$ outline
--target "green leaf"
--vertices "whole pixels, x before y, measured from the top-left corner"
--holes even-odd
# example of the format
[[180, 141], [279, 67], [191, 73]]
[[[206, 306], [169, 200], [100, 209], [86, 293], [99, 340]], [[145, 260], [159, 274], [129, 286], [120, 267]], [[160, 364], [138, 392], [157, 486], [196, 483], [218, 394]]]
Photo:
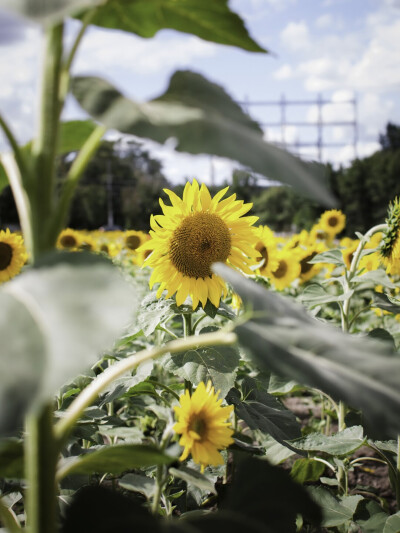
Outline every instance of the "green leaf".
[[325, 466], [322, 462], [311, 459], [305, 458], [301, 458], [296, 460], [292, 467], [290, 474], [294, 481], [301, 484], [312, 481], [317, 482], [324, 472]]
[[271, 435], [268, 435], [259, 431], [255, 431], [255, 435], [256, 439], [265, 449], [265, 457], [272, 465], [277, 465], [283, 462], [290, 457], [294, 455], [294, 451], [276, 441]]
[[172, 299], [156, 298], [156, 291], [152, 291], [144, 297], [140, 305], [140, 313], [138, 316], [138, 325], [140, 329], [142, 329], [145, 336], [151, 335], [159, 324], [161, 325], [176, 314], [176, 311], [170, 306], [176, 302]]
[[351, 520], [354, 514], [359, 501], [363, 499], [361, 495], [345, 497], [341, 502], [334, 497], [328, 490], [321, 487], [308, 487], [308, 491], [311, 495], [314, 501], [319, 504], [322, 509], [323, 517], [322, 526], [327, 527], [333, 527], [342, 525]]
[[299, 299], [310, 307], [313, 307], [321, 304], [335, 302], [340, 302], [344, 301], [348, 299], [353, 295], [354, 291], [352, 290], [346, 292], [346, 293], [337, 295], [327, 292], [324, 287], [316, 283], [311, 283], [310, 285], [306, 286], [301, 295]]
[[328, 436], [317, 432], [308, 434], [304, 437], [290, 442], [293, 447], [300, 450], [310, 452], [323, 452], [333, 456], [340, 456], [350, 454], [365, 444], [366, 439], [363, 435], [363, 428], [360, 426], [353, 426], [333, 435]]
[[322, 165], [307, 164], [285, 151], [264, 142], [262, 130], [221, 87], [208, 81], [202, 75], [188, 71], [178, 71], [172, 77], [167, 91], [158, 98], [143, 104], [129, 100], [108, 82], [96, 77], [77, 77], [72, 80], [72, 92], [84, 110], [107, 127], [163, 143], [173, 136], [177, 141], [176, 150], [193, 154], [208, 153], [232, 159], [272, 179], [289, 184], [326, 205], [335, 203], [324, 180]]
[[[267, 529], [279, 533], [295, 533], [295, 520], [297, 514], [301, 514], [311, 522], [317, 524], [321, 517], [319, 508], [313, 502], [304, 488], [292, 480], [289, 474], [280, 467], [269, 465], [267, 461], [250, 458], [239, 463], [235, 477], [235, 482], [227, 491], [226, 495], [221, 504], [221, 509], [234, 511], [245, 515], [250, 521], [257, 520]], [[259, 531], [265, 531], [261, 527]]]
[[185, 481], [189, 484], [191, 484], [203, 490], [213, 494], [217, 494], [214, 483], [210, 480], [204, 475], [197, 471], [188, 467], [181, 465], [180, 464], [179, 468], [171, 467], [169, 469], [170, 474]]
[[380, 285], [390, 289], [396, 289], [398, 286], [391, 281], [389, 277], [383, 269], [379, 269], [367, 272], [360, 275], [352, 278], [351, 281], [358, 284], [364, 284], [369, 287], [373, 287]]
[[[206, 383], [211, 380], [216, 391], [220, 391], [220, 397], [224, 398], [228, 392], [233, 387], [240, 358], [237, 348], [229, 346], [222, 346], [214, 347], [201, 347], [184, 352], [169, 355], [164, 361], [164, 368], [168, 371], [178, 376], [191, 382], [196, 386], [202, 381]], [[211, 328], [207, 327], [202, 329], [200, 333], [218, 330], [216, 328]]]
[[397, 512], [397, 513], [389, 517], [386, 522], [383, 531], [383, 533], [400, 533], [400, 512]]
[[383, 328], [374, 328], [374, 329], [368, 332], [368, 337], [374, 338], [385, 342], [390, 343], [392, 350], [393, 348], [393, 353], [396, 353], [396, 348], [395, 341], [393, 337], [388, 331]]
[[149, 500], [153, 497], [156, 487], [156, 482], [154, 478], [150, 478], [144, 475], [130, 473], [125, 475], [120, 479], [118, 483], [120, 487], [127, 490], [141, 493]]
[[39, 2], [33, 2], [30, 0], [2, 0], [2, 8], [13, 12], [16, 14], [43, 24], [54, 24], [61, 21], [66, 17], [70, 16], [83, 9], [92, 6], [96, 6], [105, 0], [56, 0], [42, 0]]
[[400, 313], [400, 301], [396, 299], [385, 294], [375, 293], [375, 300], [372, 305], [372, 306], [380, 308], [395, 314]]
[[153, 37], [160, 29], [169, 28], [182, 32], [196, 35], [202, 39], [222, 44], [236, 46], [252, 52], [264, 52], [266, 51], [251, 39], [241, 18], [229, 9], [227, 0], [112, 0], [99, 7], [91, 20], [92, 24], [106, 28], [121, 30], [131, 32], [146, 38]]
[[356, 524], [360, 526], [363, 533], [383, 533], [384, 528], [386, 524], [388, 517], [387, 513], [383, 512], [382, 508], [374, 501], [367, 501], [365, 500], [360, 504], [361, 510], [357, 510], [357, 515]]
[[326, 263], [333, 264], [341, 266], [345, 266], [341, 250], [337, 248], [335, 249], [331, 249], [316, 255], [311, 259], [307, 262], [313, 264], [322, 263]]
[[269, 434], [276, 440], [283, 445], [288, 446], [287, 441], [295, 439], [301, 435], [301, 428], [294, 414], [290, 411], [286, 409], [278, 399], [264, 391], [257, 389], [256, 381], [248, 378], [242, 383], [243, 397], [242, 401], [240, 393], [235, 387], [230, 390], [227, 396], [227, 402], [235, 406], [235, 411], [240, 418], [252, 429], [258, 429]]
[[46, 257], [37, 268], [30, 268], [3, 286], [0, 291], [0, 304], [3, 311], [0, 316], [0, 334], [3, 341], [0, 362], [0, 429], [7, 432], [7, 426], [15, 424], [12, 417], [23, 414], [28, 407], [33, 407], [42, 401], [50, 400], [60, 387], [98, 360], [103, 350], [111, 348], [135, 307], [135, 297], [117, 269], [111, 262], [99, 256], [82, 253], [54, 253]]
[[57, 154], [63, 154], [80, 150], [87, 139], [96, 128], [97, 126], [92, 120], [75, 120], [74, 121], [62, 122], [60, 129], [60, 139], [57, 150]]
[[60, 478], [73, 474], [82, 474], [105, 473], [119, 474], [127, 470], [143, 467], [158, 465], [168, 465], [177, 459], [168, 455], [153, 446], [138, 444], [120, 444], [122, 445], [105, 446], [92, 452], [76, 457], [70, 457], [60, 463]]
[[22, 478], [24, 475], [24, 454], [23, 443], [20, 439], [14, 438], [8, 439], [0, 439], [0, 478]]
[[302, 388], [297, 382], [283, 378], [273, 373], [272, 372], [269, 379], [268, 388], [267, 392], [275, 396], [279, 396], [289, 394], [301, 389]]
[[388, 343], [344, 333], [309, 316], [304, 308], [281, 296], [274, 292], [266, 290], [222, 264], [218, 264], [214, 270], [232, 285], [247, 305], [252, 307], [256, 316], [244, 324], [237, 326], [236, 330], [240, 342], [249, 349], [259, 367], [268, 372], [272, 371], [303, 384], [321, 389], [335, 398], [343, 400], [349, 405], [361, 409], [369, 426], [369, 435], [382, 439], [396, 437], [400, 430], [400, 421], [398, 414], [400, 407], [400, 360], [393, 351]]

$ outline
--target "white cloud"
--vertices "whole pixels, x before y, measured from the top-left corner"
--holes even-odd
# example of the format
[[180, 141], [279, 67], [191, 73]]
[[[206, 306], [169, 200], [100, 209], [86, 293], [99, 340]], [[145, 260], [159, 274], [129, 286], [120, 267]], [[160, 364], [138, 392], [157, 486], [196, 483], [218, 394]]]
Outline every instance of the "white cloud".
[[317, 18], [315, 22], [316, 27], [320, 29], [323, 29], [331, 27], [333, 23], [333, 17], [331, 13], [325, 13]]
[[273, 75], [275, 79], [280, 80], [284, 80], [292, 78], [294, 74], [294, 71], [290, 64], [283, 64], [279, 69], [275, 71]]
[[174, 67], [184, 67], [192, 64], [195, 58], [212, 56], [215, 52], [217, 45], [202, 40], [194, 36], [160, 36], [150, 40], [140, 38], [124, 32], [110, 32], [97, 29], [96, 31], [91, 31], [83, 41], [74, 68], [74, 72], [82, 72], [93, 71], [94, 68], [105, 72], [109, 69], [135, 72], [141, 74], [147, 74], [158, 73], [162, 70], [168, 70]]
[[284, 29], [281, 33], [280, 36], [282, 43], [290, 50], [301, 50], [308, 49], [310, 45], [310, 36], [309, 29], [305, 21], [301, 21], [299, 22], [290, 22]]

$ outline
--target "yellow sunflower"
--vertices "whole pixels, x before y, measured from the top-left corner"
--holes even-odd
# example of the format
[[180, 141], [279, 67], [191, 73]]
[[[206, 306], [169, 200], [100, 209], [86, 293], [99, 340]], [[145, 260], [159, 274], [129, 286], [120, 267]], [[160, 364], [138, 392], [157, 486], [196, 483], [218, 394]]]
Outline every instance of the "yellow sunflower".
[[282, 290], [290, 286], [293, 281], [300, 276], [301, 269], [297, 254], [294, 254], [287, 250], [282, 249], [277, 252], [277, 257], [278, 265], [276, 269], [268, 271], [271, 284], [278, 290]]
[[164, 214], [151, 217], [150, 239], [139, 248], [138, 252], [152, 251], [145, 261], [143, 266], [149, 266], [154, 269], [150, 279], [150, 289], [156, 283], [160, 283], [156, 297], [160, 297], [165, 289], [169, 298], [176, 293], [177, 306], [183, 304], [187, 296], [191, 296], [193, 309], [197, 307], [199, 300], [204, 307], [209, 299], [217, 308], [222, 293], [226, 297], [227, 291], [224, 281], [211, 271], [211, 265], [216, 262], [223, 262], [248, 274], [254, 273], [249, 267], [254, 264], [259, 254], [254, 247], [257, 241], [253, 225], [258, 217], [251, 216], [243, 217], [251, 208], [253, 204], [245, 204], [241, 201], [236, 201], [236, 194], [222, 200], [229, 187], [220, 191], [212, 198], [205, 184], [200, 187], [195, 179], [192, 184], [186, 183], [182, 199], [170, 190], [164, 190], [170, 199], [172, 205], [167, 207], [161, 199], [160, 203]]
[[125, 232], [124, 239], [124, 247], [132, 251], [136, 251], [148, 238], [148, 235], [141, 231], [129, 230]]
[[357, 249], [359, 244], [359, 240], [354, 240], [344, 249], [342, 249], [342, 254], [344, 262], [348, 270], [350, 269], [354, 254]]
[[81, 238], [80, 234], [76, 231], [67, 227], [66, 229], [62, 230], [58, 238], [57, 243], [57, 248], [69, 250], [77, 250], [81, 242]]
[[395, 198], [394, 202], [389, 207], [388, 216], [386, 220], [387, 226], [380, 249], [380, 253], [384, 264], [386, 268], [387, 273], [395, 275], [400, 273], [400, 202], [399, 198]]
[[224, 464], [223, 459], [219, 451], [227, 447], [234, 442], [232, 438], [233, 431], [227, 421], [233, 409], [233, 406], [221, 407], [222, 400], [218, 398], [218, 393], [214, 393], [214, 388], [209, 380], [207, 386], [201, 381], [191, 397], [188, 390], [180, 396], [180, 405], [174, 408], [178, 421], [173, 428], [175, 432], [181, 435], [179, 443], [185, 448], [179, 460], [184, 461], [191, 454], [195, 463], [200, 464], [203, 472], [205, 466]]
[[267, 226], [259, 226], [256, 230], [258, 240], [255, 247], [259, 254], [256, 259], [258, 263], [262, 263], [259, 268], [259, 273], [264, 276], [268, 276], [269, 270], [278, 268], [278, 262], [276, 258], [277, 252], [277, 244], [273, 231]]
[[326, 211], [321, 215], [319, 223], [320, 227], [331, 237], [333, 237], [340, 233], [344, 229], [346, 221], [346, 216], [339, 210], [334, 209]]
[[298, 258], [300, 265], [300, 279], [302, 283], [303, 283], [311, 279], [321, 271], [324, 266], [324, 263], [309, 263], [310, 260], [327, 249], [323, 243], [317, 243], [313, 246], [308, 246], [307, 248], [299, 249]]
[[0, 229], [0, 283], [7, 281], [17, 275], [27, 260], [27, 253], [21, 236], [10, 232], [8, 228], [5, 231]]

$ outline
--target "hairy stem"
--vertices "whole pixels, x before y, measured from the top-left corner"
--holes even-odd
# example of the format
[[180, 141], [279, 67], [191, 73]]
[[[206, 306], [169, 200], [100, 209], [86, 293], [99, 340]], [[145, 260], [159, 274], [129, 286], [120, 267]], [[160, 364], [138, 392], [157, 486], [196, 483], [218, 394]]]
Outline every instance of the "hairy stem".
[[55, 427], [55, 434], [60, 446], [64, 443], [74, 425], [84, 411], [110, 383], [125, 373], [133, 369], [143, 362], [152, 359], [154, 359], [166, 353], [174, 353], [202, 346], [217, 345], [225, 345], [234, 344], [237, 339], [235, 333], [220, 330], [219, 331], [172, 341], [161, 347], [155, 347], [140, 351], [136, 354], [117, 362], [112, 366], [108, 368], [88, 385], [71, 404]]
[[27, 523], [27, 532], [32, 533], [54, 533], [57, 529], [57, 519], [56, 484], [55, 477], [58, 454], [53, 432], [53, 405], [47, 404], [39, 411], [28, 415], [26, 425], [27, 435], [26, 439], [25, 462], [27, 485], [27, 501], [26, 505]]

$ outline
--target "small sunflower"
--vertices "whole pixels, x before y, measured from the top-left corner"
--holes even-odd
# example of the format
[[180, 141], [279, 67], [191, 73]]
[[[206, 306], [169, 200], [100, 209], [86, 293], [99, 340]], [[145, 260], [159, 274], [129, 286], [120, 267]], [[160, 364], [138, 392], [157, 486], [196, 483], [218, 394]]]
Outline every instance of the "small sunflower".
[[81, 237], [79, 232], [69, 228], [65, 228], [67, 229], [62, 230], [58, 238], [57, 243], [57, 248], [62, 249], [73, 251], [71, 250], [77, 250], [81, 242]]
[[348, 270], [350, 269], [354, 254], [357, 249], [359, 244], [359, 240], [352, 240], [352, 242], [344, 249], [342, 249], [342, 254], [344, 262]]
[[300, 279], [302, 283], [308, 281], [318, 274], [322, 269], [325, 265], [322, 263], [309, 263], [310, 260], [320, 253], [326, 250], [326, 248], [323, 243], [317, 243], [313, 246], [310, 246], [299, 251], [298, 255], [298, 259], [300, 263]]
[[209, 380], [207, 386], [201, 381], [191, 397], [188, 390], [180, 396], [180, 405], [174, 408], [178, 421], [173, 428], [175, 432], [181, 435], [179, 443], [185, 448], [179, 460], [184, 461], [191, 454], [194, 462], [201, 465], [202, 472], [207, 465], [219, 465], [225, 463], [219, 451], [227, 447], [234, 442], [232, 438], [233, 430], [228, 420], [234, 406], [221, 407], [222, 400], [218, 398], [218, 393], [214, 393], [214, 388]]
[[4, 230], [0, 230], [0, 283], [7, 281], [18, 274], [27, 260], [27, 255], [23, 241], [23, 238], [19, 235], [10, 232], [9, 229]]
[[148, 238], [148, 235], [141, 231], [129, 230], [125, 232], [124, 239], [124, 247], [132, 251], [136, 251]]
[[380, 253], [383, 259], [383, 262], [386, 268], [387, 273], [392, 274], [400, 274], [400, 202], [399, 198], [395, 198], [394, 202], [389, 207], [388, 216], [386, 220], [387, 225], [387, 229], [384, 233], [383, 240], [380, 249]]
[[338, 234], [344, 229], [346, 221], [346, 216], [339, 210], [334, 209], [326, 211], [322, 214], [320, 218], [319, 225], [323, 231], [325, 231], [330, 237], [334, 237]]
[[172, 205], [167, 207], [161, 199], [160, 203], [164, 214], [151, 217], [150, 239], [139, 248], [138, 252], [153, 251], [143, 264], [152, 267], [153, 271], [150, 280], [150, 289], [155, 283], [160, 282], [156, 297], [160, 297], [165, 289], [169, 298], [176, 293], [177, 306], [183, 304], [187, 296], [191, 296], [193, 309], [201, 302], [204, 307], [209, 299], [214, 306], [218, 307], [221, 295], [227, 295], [225, 282], [211, 271], [211, 265], [216, 262], [223, 262], [248, 274], [253, 273], [249, 266], [255, 264], [258, 253], [254, 248], [256, 241], [255, 230], [252, 226], [258, 217], [242, 216], [253, 206], [236, 200], [236, 194], [222, 200], [228, 189], [228, 186], [212, 197], [204, 184], [200, 187], [195, 179], [192, 184], [186, 183], [182, 199], [170, 190], [164, 190], [170, 199]]
[[278, 290], [282, 290], [290, 286], [293, 281], [300, 276], [301, 269], [297, 254], [294, 254], [287, 250], [279, 250], [277, 253], [277, 257], [278, 265], [276, 269], [268, 271], [271, 284]]
[[277, 244], [273, 231], [267, 226], [259, 226], [256, 230], [258, 240], [255, 247], [259, 254], [256, 260], [260, 264], [259, 271], [260, 275], [268, 276], [269, 270], [278, 268], [278, 262], [276, 258], [277, 250]]

